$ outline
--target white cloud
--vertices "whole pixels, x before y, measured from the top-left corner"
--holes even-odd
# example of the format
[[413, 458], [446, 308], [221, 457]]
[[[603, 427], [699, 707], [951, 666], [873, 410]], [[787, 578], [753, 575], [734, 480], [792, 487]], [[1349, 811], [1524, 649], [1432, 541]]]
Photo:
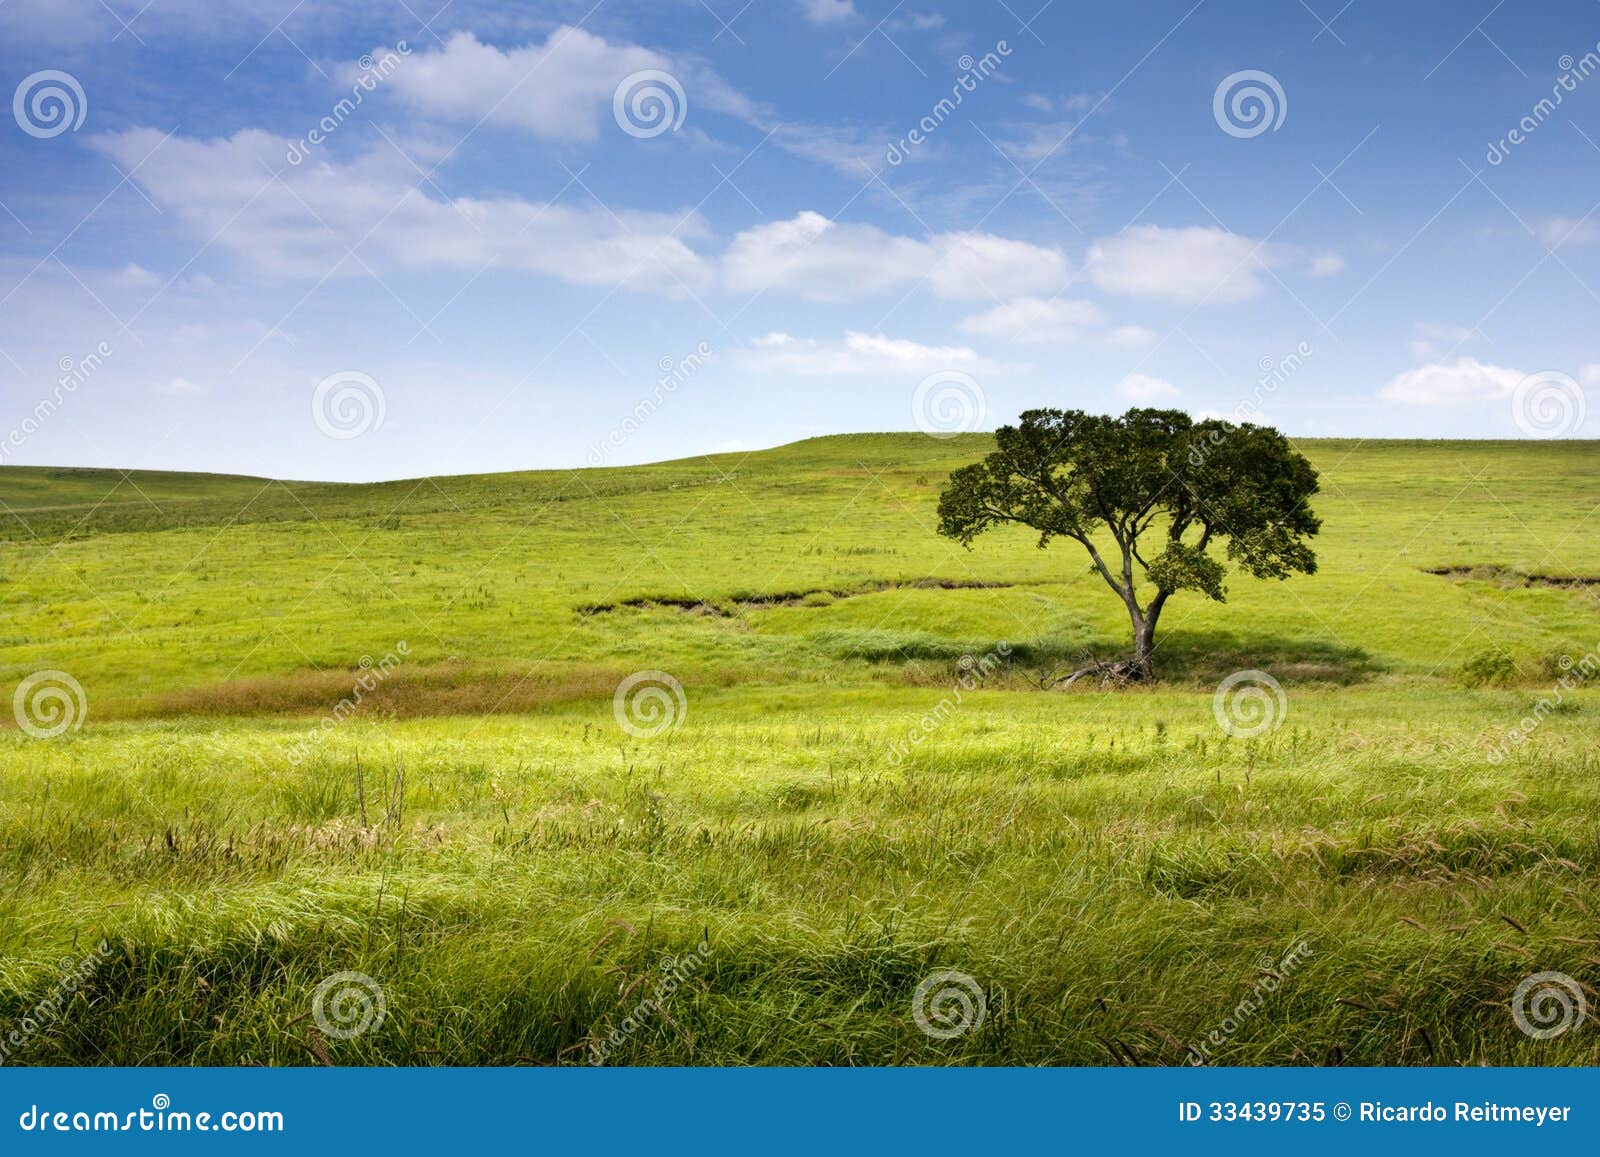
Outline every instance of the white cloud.
[[1175, 398], [1179, 395], [1179, 390], [1169, 382], [1164, 379], [1139, 373], [1133, 373], [1126, 376], [1116, 385], [1115, 390], [1118, 396], [1124, 400], [1138, 404], [1148, 404]]
[[1131, 227], [1114, 236], [1098, 239], [1089, 249], [1084, 269], [1097, 286], [1111, 293], [1161, 298], [1187, 304], [1236, 302], [1256, 296], [1262, 289], [1255, 271], [1266, 264], [1267, 253], [1251, 238], [1212, 227], [1171, 228], [1149, 225]]
[[934, 292], [939, 296], [951, 299], [1005, 297], [1018, 294], [1051, 290], [1065, 284], [1070, 270], [1066, 258], [1055, 250], [986, 233], [958, 232], [937, 235], [930, 240], [934, 258], [929, 279]]
[[1136, 325], [1121, 325], [1113, 328], [1107, 336], [1107, 340], [1115, 345], [1126, 346], [1138, 346], [1148, 344], [1156, 340], [1157, 335], [1151, 330], [1145, 327]]
[[455, 32], [442, 47], [410, 54], [383, 83], [383, 88], [419, 113], [437, 119], [475, 124], [479, 122], [522, 129], [542, 138], [561, 141], [593, 140], [611, 120], [613, 96], [619, 82], [636, 71], [656, 70], [672, 74], [684, 88], [687, 102], [752, 119], [755, 108], [707, 70], [638, 45], [612, 43], [580, 28], [564, 25], [551, 31], [544, 42], [505, 49], [482, 43], [470, 32]]
[[142, 129], [92, 138], [91, 145], [129, 168], [162, 209], [175, 215], [198, 237], [232, 249], [268, 271], [292, 277], [323, 277], [337, 266], [341, 275], [364, 276], [372, 272], [457, 267], [476, 271], [491, 263], [499, 268], [544, 274], [579, 285], [645, 284], [671, 292], [681, 284], [696, 285], [709, 280], [710, 267], [683, 239], [705, 235], [701, 221], [662, 213], [619, 212], [515, 199], [436, 198], [417, 186], [415, 169], [388, 147], [343, 163], [314, 156], [298, 166], [284, 164], [290, 141], [254, 129], [210, 141], [176, 137], [164, 141], [156, 130]]
[[1312, 260], [1309, 271], [1310, 275], [1314, 277], [1325, 277], [1334, 276], [1342, 272], [1345, 268], [1345, 261], [1342, 255], [1332, 252], [1316, 255]]
[[946, 18], [937, 11], [921, 12], [910, 10], [902, 10], [902, 15], [892, 15], [886, 22], [886, 26], [897, 30], [905, 28], [921, 31], [938, 31], [946, 25]]
[[116, 274], [113, 280], [118, 286], [131, 289], [152, 288], [162, 284], [162, 279], [151, 271], [135, 263], [129, 263]]
[[976, 371], [990, 367], [971, 347], [931, 345], [849, 330], [841, 342], [797, 338], [784, 333], [772, 333], [752, 341], [749, 349], [739, 352], [737, 362], [750, 369], [804, 376], [843, 376], [918, 377], [942, 370]]
[[1387, 400], [1417, 405], [1446, 406], [1500, 399], [1510, 396], [1525, 374], [1519, 370], [1487, 364], [1463, 356], [1452, 363], [1431, 362], [1399, 374], [1380, 390], [1379, 396]]
[[1031, 94], [1022, 98], [1029, 107], [1054, 113], [1056, 119], [1040, 122], [1010, 122], [1002, 124], [996, 143], [1006, 156], [1030, 171], [1030, 180], [1035, 182], [1044, 179], [1032, 171], [1050, 158], [1065, 161], [1073, 157], [1074, 151], [1086, 145], [1103, 143], [1108, 139], [1114, 146], [1120, 144], [1120, 138], [1100, 138], [1081, 131], [1087, 112], [1096, 105], [1096, 98], [1086, 93], [1055, 99]]
[[1440, 344], [1449, 343], [1449, 353], [1474, 337], [1475, 331], [1464, 327], [1440, 325], [1431, 323], [1419, 323], [1414, 327], [1417, 335], [1408, 345], [1409, 352], [1415, 361], [1437, 360], [1440, 355]]
[[1563, 244], [1590, 244], [1600, 241], [1600, 223], [1589, 216], [1581, 219], [1555, 218], [1542, 222], [1537, 231], [1540, 239], [1548, 248], [1555, 248]]
[[887, 132], [856, 126], [835, 126], [786, 122], [773, 126], [769, 139], [780, 148], [793, 155], [829, 166], [858, 182], [882, 167]]
[[[440, 48], [407, 56], [381, 86], [410, 108], [428, 118], [475, 125], [480, 122], [521, 129], [541, 138], [561, 142], [593, 140], [613, 130], [613, 100], [618, 83], [635, 72], [653, 70], [668, 73], [683, 88], [687, 136], [714, 147], [712, 140], [688, 121], [701, 108], [723, 113], [765, 131], [772, 145], [801, 158], [827, 165], [857, 180], [882, 165], [887, 130], [853, 124], [829, 125], [780, 120], [764, 105], [745, 97], [697, 58], [667, 54], [637, 45], [610, 42], [576, 27], [564, 26], [552, 31], [543, 42], [503, 49], [481, 42], [469, 32], [457, 32]], [[341, 82], [353, 82], [362, 72], [353, 62], [340, 69]], [[407, 148], [426, 151], [420, 142]]]
[[1075, 134], [1079, 119], [1066, 119], [1044, 123], [1009, 126], [1005, 136], [997, 142], [1003, 153], [1019, 165], [1032, 169], [1050, 158], [1068, 156], [1074, 144], [1086, 143]]
[[[229, 138], [199, 140], [140, 129], [92, 138], [90, 144], [130, 170], [159, 206], [185, 224], [196, 237], [233, 250], [269, 272], [291, 277], [359, 276], [396, 270], [497, 267], [588, 285], [627, 284], [671, 293], [712, 283], [719, 266], [692, 246], [708, 235], [697, 215], [645, 212], [511, 198], [446, 198], [418, 183], [416, 170], [396, 151], [384, 146], [345, 160], [314, 150], [300, 165], [285, 163], [292, 142], [258, 130], [244, 130]], [[723, 283], [738, 290], [773, 288], [821, 300], [845, 300], [910, 288], [923, 280], [934, 295], [948, 299], [1003, 298], [1057, 290], [1069, 278], [1068, 260], [1058, 251], [986, 233], [944, 233], [924, 240], [889, 233], [870, 225], [833, 223], [813, 211], [756, 226], [735, 236], [720, 260]]]
[[961, 331], [1011, 343], [1064, 345], [1098, 340], [1123, 347], [1144, 344], [1155, 337], [1148, 329], [1134, 325], [1110, 326], [1103, 309], [1094, 302], [1078, 299], [1029, 297], [1025, 296], [1004, 303], [961, 320]]
[[1104, 313], [1095, 303], [1082, 300], [1023, 297], [966, 318], [959, 324], [962, 331], [1002, 340], [1027, 343], [1065, 344], [1081, 341], [1105, 325]]
[[839, 23], [855, 19], [858, 15], [852, 0], [800, 0], [800, 7], [806, 19], [814, 23], [823, 24]]
[[764, 224], [737, 234], [724, 255], [724, 275], [729, 285], [740, 290], [789, 289], [817, 300], [838, 301], [868, 296], [907, 286], [925, 278], [934, 294], [951, 299], [1001, 297], [1049, 291], [1065, 283], [1069, 270], [1065, 257], [1055, 250], [983, 233], [945, 233], [923, 240], [891, 234], [870, 225], [837, 223], [809, 210], [791, 219]]

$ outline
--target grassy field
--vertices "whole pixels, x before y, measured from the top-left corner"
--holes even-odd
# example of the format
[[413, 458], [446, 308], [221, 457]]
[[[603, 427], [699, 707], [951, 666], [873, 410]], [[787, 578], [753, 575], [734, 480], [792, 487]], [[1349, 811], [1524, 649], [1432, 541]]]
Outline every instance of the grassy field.
[[[943, 478], [987, 449], [985, 436], [861, 435], [642, 467], [336, 485], [231, 477], [11, 467], [0, 469], [0, 664], [8, 693], [41, 670], [71, 675], [73, 727], [40, 739], [46, 705], [0, 735], [0, 1061], [39, 1064], [1186, 1064], [1526, 1064], [1600, 1064], [1600, 694], [1578, 676], [1600, 643], [1599, 443], [1301, 442], [1323, 477], [1320, 573], [1281, 584], [1234, 579], [1226, 605], [1179, 596], [1163, 619], [1153, 688], [1041, 690], [1050, 671], [1124, 646], [1127, 619], [1076, 548], [997, 531], [968, 552], [933, 534], [934, 506]], [[1544, 1040], [1518, 1029], [1512, 994], [1537, 972], [1562, 972], [1589, 1003], [1588, 1020]], [[1270, 672], [1285, 692], [1261, 735], [1230, 736], [1213, 711], [1218, 681], [1242, 669]], [[667, 690], [614, 708], [613, 692], [638, 671]], [[937, 1031], [964, 1000], [973, 1012], [949, 1035]]]

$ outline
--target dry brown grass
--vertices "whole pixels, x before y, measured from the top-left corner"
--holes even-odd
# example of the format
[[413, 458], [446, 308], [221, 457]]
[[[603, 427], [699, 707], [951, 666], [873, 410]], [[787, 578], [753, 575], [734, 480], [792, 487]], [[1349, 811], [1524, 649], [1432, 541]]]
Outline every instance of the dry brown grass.
[[[119, 718], [163, 718], [187, 716], [292, 716], [332, 714], [342, 701], [350, 702], [344, 713], [397, 718], [436, 716], [526, 713], [570, 702], [609, 698], [632, 669], [599, 664], [551, 664], [495, 666], [460, 664], [397, 668], [368, 690], [358, 690], [357, 682], [370, 673], [360, 669], [310, 670], [238, 679], [172, 692], [111, 710]], [[728, 686], [738, 680], [733, 672], [724, 671], [696, 677], [696, 683]]]

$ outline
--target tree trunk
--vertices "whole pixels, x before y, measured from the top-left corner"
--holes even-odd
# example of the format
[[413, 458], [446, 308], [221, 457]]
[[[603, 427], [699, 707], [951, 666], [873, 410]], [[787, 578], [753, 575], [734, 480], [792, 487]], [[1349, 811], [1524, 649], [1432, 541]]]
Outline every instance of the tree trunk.
[[1134, 644], [1133, 657], [1110, 664], [1094, 663], [1071, 674], [1059, 685], [1069, 686], [1083, 676], [1093, 673], [1121, 682], [1153, 680], [1153, 655], [1155, 626], [1169, 591], [1158, 590], [1147, 608], [1139, 608], [1132, 572], [1133, 551], [1130, 544], [1119, 538], [1122, 549], [1121, 582], [1114, 576], [1088, 537], [1075, 536], [1087, 550], [1097, 571], [1116, 594], [1123, 600], [1131, 621]]
[[1135, 648], [1133, 662], [1140, 679], [1149, 681], [1153, 676], [1153, 663], [1152, 659], [1154, 623], [1148, 620], [1136, 628], [1134, 639]]
[[1134, 652], [1131, 661], [1134, 679], [1148, 681], [1154, 678], [1153, 656], [1155, 628], [1165, 599], [1159, 594], [1142, 613], [1133, 602], [1129, 609], [1133, 632]]

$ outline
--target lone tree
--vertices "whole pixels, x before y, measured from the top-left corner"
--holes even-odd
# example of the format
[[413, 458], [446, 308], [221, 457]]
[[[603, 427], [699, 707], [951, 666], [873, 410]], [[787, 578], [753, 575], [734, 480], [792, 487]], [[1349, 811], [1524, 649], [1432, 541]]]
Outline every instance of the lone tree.
[[[996, 430], [998, 449], [983, 461], [954, 471], [939, 501], [939, 532], [970, 548], [973, 538], [999, 523], [1018, 523], [1038, 531], [1041, 549], [1057, 536], [1077, 541], [1088, 553], [1092, 566], [1124, 604], [1132, 624], [1133, 656], [1110, 665], [1097, 664], [1074, 673], [1068, 681], [1094, 670], [1119, 680], [1151, 679], [1155, 627], [1171, 594], [1192, 589], [1223, 602], [1226, 566], [1208, 551], [1225, 540], [1227, 559], [1256, 578], [1286, 579], [1292, 572], [1314, 573], [1317, 559], [1305, 540], [1321, 528], [1308, 503], [1318, 489], [1317, 473], [1277, 429], [1217, 420], [1195, 421], [1182, 411], [1133, 408], [1119, 418], [1051, 409], [1026, 411], [1017, 424]], [[1102, 554], [1105, 535], [1116, 549]], [[1140, 602], [1141, 587], [1148, 589], [1148, 602]]]

